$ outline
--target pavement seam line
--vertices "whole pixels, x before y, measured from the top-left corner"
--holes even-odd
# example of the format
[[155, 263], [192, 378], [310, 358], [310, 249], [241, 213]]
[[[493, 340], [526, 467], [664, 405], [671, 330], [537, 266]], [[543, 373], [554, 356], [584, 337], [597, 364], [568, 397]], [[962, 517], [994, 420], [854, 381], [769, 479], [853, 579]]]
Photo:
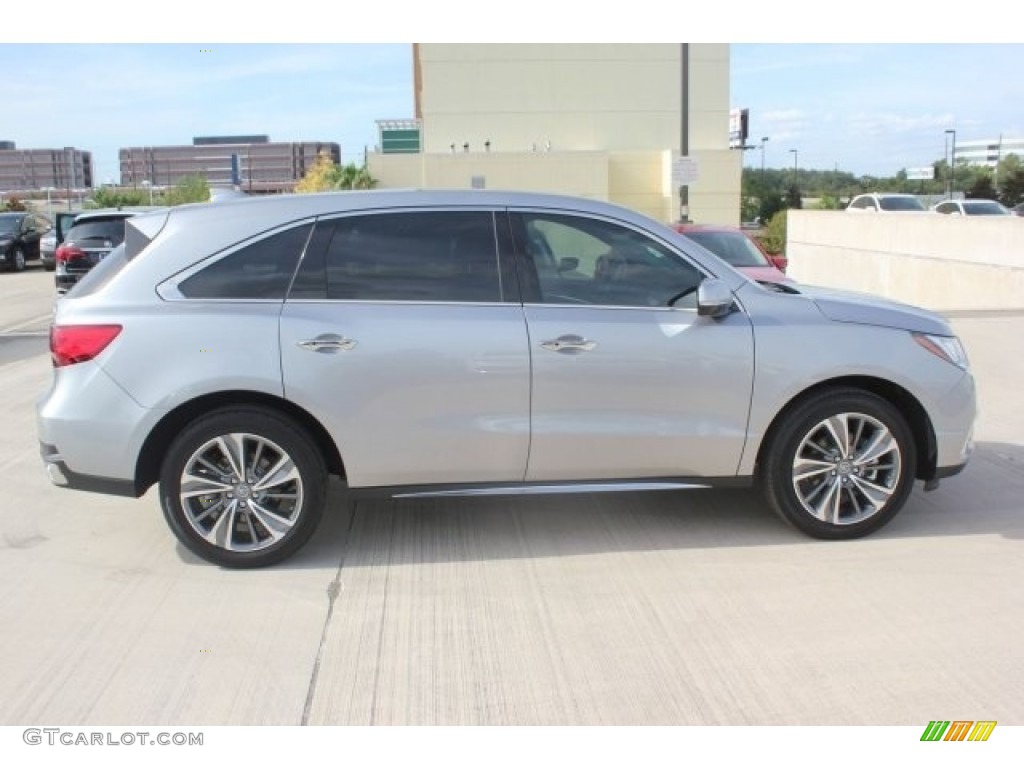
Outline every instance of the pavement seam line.
[[341, 591], [341, 577], [356, 516], [357, 508], [357, 502], [352, 502], [352, 512], [342, 548], [341, 556], [334, 579], [327, 586], [328, 607], [310, 679], [300, 723], [301, 727], [309, 725], [309, 720], [317, 686], [328, 633], [332, 618], [336, 601]]

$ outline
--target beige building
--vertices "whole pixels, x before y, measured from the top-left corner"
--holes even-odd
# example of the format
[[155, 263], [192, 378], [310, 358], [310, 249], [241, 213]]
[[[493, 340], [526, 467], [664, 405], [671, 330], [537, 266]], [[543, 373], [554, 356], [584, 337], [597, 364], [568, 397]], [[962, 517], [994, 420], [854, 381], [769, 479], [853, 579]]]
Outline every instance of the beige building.
[[[416, 121], [382, 121], [382, 147], [368, 158], [370, 173], [385, 187], [521, 189], [577, 195], [619, 203], [663, 221], [678, 221], [681, 201], [671, 172], [681, 154], [695, 160], [698, 177], [688, 188], [689, 219], [702, 223], [738, 224], [742, 152], [728, 150], [729, 90], [729, 46], [714, 44], [421, 44], [414, 46]], [[390, 150], [383, 128], [420, 128], [419, 142], [405, 142], [401, 149]]]

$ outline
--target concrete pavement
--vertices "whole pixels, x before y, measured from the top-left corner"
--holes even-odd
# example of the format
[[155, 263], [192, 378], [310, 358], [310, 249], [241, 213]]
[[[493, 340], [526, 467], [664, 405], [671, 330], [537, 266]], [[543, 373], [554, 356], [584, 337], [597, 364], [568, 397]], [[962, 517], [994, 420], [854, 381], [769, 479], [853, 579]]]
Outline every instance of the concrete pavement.
[[[1024, 315], [998, 315], [955, 319], [975, 368], [981, 400], [977, 453], [965, 473], [926, 495], [919, 488], [893, 524], [863, 541], [832, 543], [809, 540], [775, 519], [754, 494], [743, 491], [353, 502], [332, 491], [330, 512], [309, 546], [281, 567], [249, 572], [226, 571], [194, 559], [169, 534], [153, 493], [137, 502], [52, 488], [38, 459], [32, 405], [51, 377], [45, 353], [0, 363], [0, 390], [6, 393], [0, 444], [0, 724], [126, 725], [317, 724], [923, 724], [936, 717], [985, 719], [1024, 724], [1024, 485], [1024, 406], [1018, 394], [1024, 375]], [[0, 330], [10, 318], [7, 280], [52, 275], [0, 275]], [[27, 299], [17, 311], [30, 321], [36, 308]]]

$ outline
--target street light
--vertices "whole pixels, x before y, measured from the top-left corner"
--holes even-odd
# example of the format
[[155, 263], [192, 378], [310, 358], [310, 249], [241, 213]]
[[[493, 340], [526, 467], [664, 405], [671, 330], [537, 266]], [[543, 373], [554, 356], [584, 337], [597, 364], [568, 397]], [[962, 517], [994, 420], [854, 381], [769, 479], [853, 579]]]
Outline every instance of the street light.
[[789, 152], [793, 153], [794, 161], [794, 187], [797, 193], [799, 192], [798, 185], [798, 149], [790, 149]]
[[153, 206], [153, 186], [151, 180], [145, 179], [141, 181], [142, 186], [148, 189], [149, 195], [149, 202], [150, 206]]
[[956, 138], [956, 129], [946, 129], [944, 134], [952, 134], [952, 142], [950, 155], [949, 178], [949, 182], [948, 186], [949, 192], [948, 198], [952, 200], [955, 190], [955, 160]]
[[765, 182], [765, 143], [771, 138], [766, 136], [761, 138], [761, 185], [763, 191]]

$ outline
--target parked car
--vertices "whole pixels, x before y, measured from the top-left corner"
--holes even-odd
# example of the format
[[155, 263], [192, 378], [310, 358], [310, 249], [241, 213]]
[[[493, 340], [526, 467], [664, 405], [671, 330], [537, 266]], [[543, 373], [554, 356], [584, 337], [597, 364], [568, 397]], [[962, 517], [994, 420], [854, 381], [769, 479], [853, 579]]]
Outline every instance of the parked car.
[[998, 202], [993, 200], [977, 199], [970, 199], [966, 200], [949, 200], [941, 202], [933, 206], [932, 210], [938, 213], [956, 215], [1010, 215], [1010, 211]]
[[850, 203], [846, 210], [854, 213], [873, 212], [926, 212], [927, 210], [923, 203], [914, 195], [890, 193], [869, 193], [856, 196]]
[[53, 226], [49, 232], [43, 236], [40, 242], [40, 258], [45, 271], [54, 271], [56, 266], [56, 250], [63, 242], [74, 221], [82, 211], [60, 211], [53, 214]]
[[82, 212], [74, 220], [72, 227], [67, 231], [64, 241], [56, 250], [55, 256], [56, 266], [55, 283], [58, 293], [65, 293], [99, 262], [124, 241], [125, 233], [124, 221], [132, 216], [137, 215], [135, 211], [112, 209]]
[[173, 533], [200, 558], [231, 567], [263, 566], [291, 556], [310, 538], [325, 508], [329, 475], [341, 477], [349, 493], [396, 497], [663, 489], [756, 484], [777, 514], [812, 537], [845, 539], [866, 535], [893, 519], [919, 478], [928, 490], [964, 466], [971, 452], [976, 393], [965, 353], [946, 320], [930, 312], [869, 297], [799, 287], [791, 293], [767, 290], [682, 235], [635, 212], [597, 201], [525, 193], [393, 191], [267, 197], [173, 208], [127, 219], [128, 237], [57, 303], [50, 341], [55, 377], [36, 407], [42, 459], [55, 485], [137, 497], [158, 483], [160, 504]]
[[687, 224], [676, 224], [673, 228], [711, 252], [754, 280], [762, 283], [779, 284], [786, 284], [794, 282], [783, 273], [789, 261], [783, 256], [774, 258], [766, 253], [754, 239], [742, 230], [730, 227]]
[[39, 214], [28, 212], [0, 212], [0, 258], [8, 271], [24, 271], [27, 261], [40, 259], [40, 239], [51, 229], [51, 223], [47, 218]]
[[1020, 203], [1009, 210], [1015, 215], [1020, 216], [1024, 216], [1024, 203]]

